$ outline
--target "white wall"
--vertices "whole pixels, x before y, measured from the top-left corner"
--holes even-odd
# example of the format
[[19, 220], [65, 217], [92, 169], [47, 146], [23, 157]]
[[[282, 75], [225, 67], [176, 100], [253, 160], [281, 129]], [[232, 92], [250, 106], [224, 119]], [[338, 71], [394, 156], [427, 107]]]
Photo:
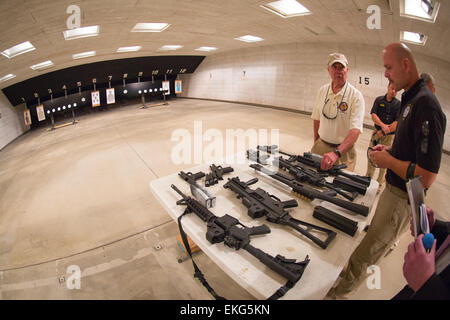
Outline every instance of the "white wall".
[[[334, 52], [341, 52], [345, 54], [349, 63], [349, 81], [362, 92], [366, 103], [365, 124], [373, 125], [369, 113], [376, 97], [385, 94], [388, 81], [384, 76], [384, 71], [382, 59], [382, 47], [336, 44], [311, 44], [295, 43], [273, 46], [257, 47], [214, 54], [206, 57], [194, 73], [183, 75], [179, 78], [183, 80], [183, 97], [204, 98], [269, 105], [311, 112], [317, 91], [320, 86], [330, 81], [326, 68], [328, 54]], [[432, 74], [436, 81], [436, 94], [450, 123], [450, 64], [446, 62], [432, 58], [416, 55], [416, 59], [420, 72], [427, 72]], [[450, 129], [447, 127], [444, 149], [450, 150]], [[364, 77], [369, 77], [369, 85], [364, 84]], [[358, 84], [361, 76], [363, 84]], [[396, 96], [400, 98], [401, 92]]]
[[0, 111], [1, 115], [0, 122], [0, 150], [6, 146], [9, 143], [29, 129], [29, 127], [25, 127], [23, 116], [23, 106], [13, 107], [12, 106], [6, 96], [0, 90]]

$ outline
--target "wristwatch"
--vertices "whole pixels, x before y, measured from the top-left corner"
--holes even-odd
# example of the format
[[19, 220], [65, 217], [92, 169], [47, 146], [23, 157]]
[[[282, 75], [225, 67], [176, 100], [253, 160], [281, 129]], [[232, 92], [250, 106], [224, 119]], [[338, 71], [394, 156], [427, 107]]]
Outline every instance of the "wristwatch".
[[342, 155], [338, 148], [335, 148], [334, 150], [334, 154], [335, 152], [338, 156], [339, 159]]

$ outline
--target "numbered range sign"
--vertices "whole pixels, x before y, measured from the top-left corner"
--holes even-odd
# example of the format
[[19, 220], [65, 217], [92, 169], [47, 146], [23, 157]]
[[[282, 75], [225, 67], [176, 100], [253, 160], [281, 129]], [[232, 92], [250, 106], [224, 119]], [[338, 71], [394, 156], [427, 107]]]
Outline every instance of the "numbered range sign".
[[38, 119], [38, 121], [42, 121], [46, 119], [44, 110], [44, 106], [42, 104], [36, 107], [36, 111]]
[[175, 80], [175, 92], [176, 94], [181, 93], [182, 93], [182, 80]]
[[32, 121], [31, 120], [30, 110], [29, 109], [25, 109], [27, 110], [24, 110], [24, 121], [26, 126], [27, 126], [31, 125]]
[[100, 102], [100, 91], [92, 91], [91, 94], [92, 107], [97, 107], [101, 105]]
[[115, 89], [113, 88], [108, 88], [110, 89], [106, 89], [107, 104], [111, 104], [115, 103]]
[[370, 84], [370, 78], [368, 77], [361, 77], [360, 75], [359, 80], [359, 84], [363, 84], [368, 85]]
[[167, 92], [163, 94], [168, 95], [170, 94], [170, 82], [168, 81], [163, 81], [162, 84], [163, 91], [167, 91]]

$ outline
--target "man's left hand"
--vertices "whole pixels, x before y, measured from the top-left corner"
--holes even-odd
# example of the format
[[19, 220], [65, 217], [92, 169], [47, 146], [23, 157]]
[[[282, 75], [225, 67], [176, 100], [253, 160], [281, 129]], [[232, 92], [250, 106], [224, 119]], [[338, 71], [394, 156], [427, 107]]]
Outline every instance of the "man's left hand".
[[423, 234], [420, 234], [415, 240], [415, 241], [409, 244], [408, 249], [404, 257], [403, 273], [406, 280], [411, 288], [416, 292], [420, 289], [433, 274], [435, 271], [435, 262], [436, 240], [434, 242], [430, 252], [426, 252], [422, 242]]
[[330, 153], [325, 153], [322, 158], [321, 167], [322, 170], [326, 171], [330, 169], [331, 169], [334, 164], [338, 159], [339, 158], [337, 154], [333, 152], [328, 152]]
[[389, 163], [390, 165], [390, 160], [392, 157], [388, 151], [384, 148], [380, 150], [374, 148], [374, 151], [370, 152], [369, 155], [374, 163], [380, 168], [388, 168]]

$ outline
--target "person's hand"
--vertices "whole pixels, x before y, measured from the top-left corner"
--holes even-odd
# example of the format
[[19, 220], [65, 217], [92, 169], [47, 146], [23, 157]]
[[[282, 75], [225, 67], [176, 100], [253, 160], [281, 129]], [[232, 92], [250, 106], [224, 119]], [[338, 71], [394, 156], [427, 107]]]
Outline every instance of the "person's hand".
[[395, 122], [393, 123], [388, 125], [389, 131], [390, 132], [394, 132], [395, 130], [394, 125], [395, 127]]
[[369, 155], [374, 163], [380, 168], [388, 168], [389, 164], [390, 164], [390, 160], [392, 157], [386, 148], [386, 146], [380, 145], [382, 146], [378, 145], [373, 148], [373, 149], [374, 150], [369, 153]]
[[321, 165], [321, 169], [325, 171], [331, 169], [334, 164], [338, 159], [339, 158], [337, 154], [333, 152], [328, 152], [330, 153], [325, 153], [322, 158]]
[[420, 234], [415, 240], [415, 241], [408, 245], [408, 249], [404, 257], [403, 274], [410, 288], [416, 292], [420, 289], [433, 274], [435, 271], [435, 262], [436, 240], [434, 242], [430, 252], [426, 252], [422, 242], [423, 234]]
[[390, 129], [388, 125], [383, 124], [381, 127], [383, 132], [386, 134], [389, 134], [390, 133]]
[[382, 130], [378, 130], [377, 132], [377, 136], [380, 138], [383, 137], [383, 133]]
[[379, 145], [374, 146], [372, 150], [375, 151], [381, 151], [386, 150], [387, 146], [381, 144], [377, 144]]

